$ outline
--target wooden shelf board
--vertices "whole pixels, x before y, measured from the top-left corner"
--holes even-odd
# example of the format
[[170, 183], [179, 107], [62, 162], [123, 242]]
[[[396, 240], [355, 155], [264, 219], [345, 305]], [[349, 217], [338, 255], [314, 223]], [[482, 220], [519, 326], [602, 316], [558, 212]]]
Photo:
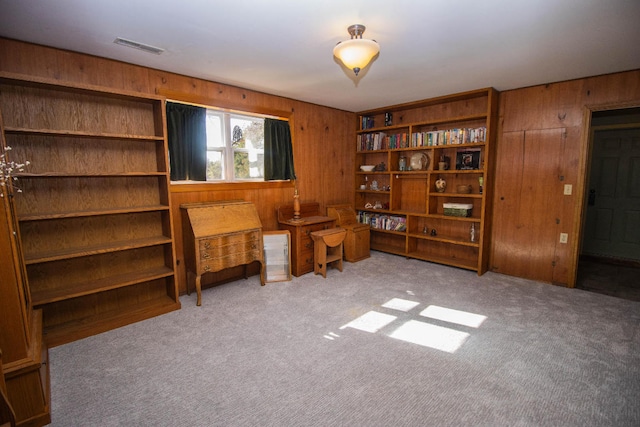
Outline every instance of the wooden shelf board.
[[[476, 142], [478, 143], [458, 144], [452, 144], [425, 146], [413, 146], [409, 147], [395, 148], [372, 150], [357, 150], [356, 154], [384, 153], [391, 152], [420, 151], [418, 150], [441, 150], [454, 148], [458, 149], [460, 148], [464, 149], [471, 148], [480, 148], [486, 146], [486, 142]], [[435, 170], [431, 172], [442, 172]]]
[[492, 94], [494, 88], [483, 88], [454, 94], [447, 95], [395, 105], [363, 111], [358, 113], [358, 115], [365, 116], [378, 114], [386, 112], [393, 112], [410, 109], [458, 101], [468, 100], [476, 98], [486, 97]]
[[355, 192], [362, 193], [376, 194], [389, 195], [390, 193], [390, 191], [377, 190], [361, 190], [359, 189]]
[[427, 214], [426, 211], [411, 211], [401, 210], [398, 210], [394, 211], [390, 211], [393, 212], [389, 215], [397, 215], [406, 217], [411, 216], [424, 216]]
[[389, 151], [389, 149], [379, 149], [377, 150], [358, 150], [357, 149], [356, 154], [360, 154], [377, 153], [385, 153]]
[[147, 302], [138, 308], [122, 311], [118, 311], [103, 313], [90, 317], [74, 320], [64, 324], [45, 327], [44, 332], [44, 339], [49, 347], [53, 347], [91, 336], [133, 323], [173, 311], [180, 308], [180, 301], [177, 302], [168, 296]]
[[435, 236], [427, 235], [419, 233], [415, 233], [407, 235], [410, 237], [420, 239], [427, 240], [456, 245], [474, 247], [479, 248], [479, 243], [475, 242], [471, 242], [467, 240], [463, 240], [449, 237], [441, 236]]
[[56, 289], [37, 291], [32, 284], [32, 297], [34, 306], [38, 306], [101, 292], [125, 287], [166, 277], [172, 276], [174, 273], [172, 269], [167, 267], [161, 267], [154, 269], [124, 274], [86, 282], [77, 284], [65, 284], [66, 289]]
[[400, 215], [396, 212], [388, 210], [381, 209], [377, 209], [361, 207], [357, 207], [356, 209], [357, 211], [361, 211], [373, 213], [377, 214], [392, 215], [403, 216], [405, 215]]
[[27, 172], [16, 173], [15, 176], [19, 178], [79, 178], [124, 177], [149, 177], [160, 176], [158, 177], [166, 176], [166, 172], [153, 171], [151, 172], [136, 172], [102, 173], [72, 173], [58, 172], [36, 173], [25, 173]]
[[95, 216], [148, 212], [159, 211], [168, 211], [169, 207], [166, 205], [152, 205], [150, 206], [144, 206], [94, 210], [81, 211], [55, 212], [23, 215], [18, 218], [19, 222], [69, 218]]
[[76, 137], [96, 139], [111, 139], [137, 141], [164, 142], [164, 136], [144, 135], [118, 134], [112, 133], [89, 132], [66, 130], [40, 129], [36, 129], [5, 126], [5, 133], [10, 134], [41, 135], [39, 136], [57, 136]]
[[172, 243], [172, 239], [165, 236], [157, 236], [155, 237], [145, 238], [114, 242], [90, 246], [72, 248], [47, 252], [33, 253], [24, 255], [25, 263], [28, 265], [75, 258], [121, 251], [138, 248], [168, 244]]
[[454, 148], [458, 149], [459, 148], [465, 149], [470, 148], [478, 148], [486, 146], [486, 141], [481, 142], [461, 144], [450, 144], [430, 146], [414, 147], [418, 149], [421, 148], [432, 148], [436, 150], [438, 150]]
[[0, 71], [0, 84], [9, 84], [30, 87], [44, 88], [53, 91], [63, 91], [76, 93], [93, 94], [103, 97], [137, 101], [148, 103], [156, 103], [165, 99], [163, 96], [146, 94], [139, 92], [129, 91], [110, 88], [106, 89], [102, 86], [95, 86], [88, 84], [78, 83], [34, 76], [14, 73], [4, 71]]
[[406, 255], [406, 251], [404, 249], [400, 249], [395, 246], [371, 243], [371, 250], [374, 250], [392, 254], [404, 256]]
[[388, 230], [376, 228], [371, 227], [370, 230], [374, 232], [377, 232], [391, 234], [404, 236], [406, 235], [406, 231], [402, 231]]
[[383, 171], [372, 171], [368, 172], [362, 171], [358, 169], [356, 172], [357, 175], [387, 175], [392, 172], [387, 170]]
[[482, 198], [484, 194], [478, 193], [459, 193], [441, 192], [443, 193], [435, 192], [431, 192], [429, 197], [445, 197], [466, 198]]
[[407, 134], [409, 131], [409, 127], [431, 126], [435, 125], [451, 123], [457, 123], [471, 121], [482, 120], [487, 118], [487, 113], [482, 113], [478, 114], [458, 116], [444, 119], [422, 121], [386, 127], [380, 127], [380, 126], [362, 130], [358, 130], [356, 134], [377, 133], [389, 130], [407, 129]]
[[459, 221], [476, 222], [481, 221], [481, 219], [477, 217], [461, 217], [445, 215], [435, 214], [427, 214], [429, 215], [425, 215], [425, 217], [437, 219], [443, 219], [448, 220]]
[[426, 261], [452, 266], [474, 271], [477, 271], [477, 266], [475, 260], [471, 261], [445, 257], [435, 256], [430, 255], [420, 252], [411, 252], [406, 254], [406, 256], [411, 258], [420, 259]]
[[452, 174], [483, 174], [486, 172], [482, 169], [462, 170], [453, 169], [451, 170], [437, 170], [429, 171], [433, 174], [445, 174], [443, 175]]
[[390, 171], [397, 176], [397, 178], [404, 179], [426, 179], [427, 175], [432, 171], [424, 170], [413, 170], [411, 171]]

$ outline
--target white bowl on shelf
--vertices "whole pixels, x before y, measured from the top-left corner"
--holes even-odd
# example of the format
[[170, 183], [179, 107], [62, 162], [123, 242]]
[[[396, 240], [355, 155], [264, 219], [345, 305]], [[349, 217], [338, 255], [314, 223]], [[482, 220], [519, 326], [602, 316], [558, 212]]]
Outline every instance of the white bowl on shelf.
[[362, 165], [361, 164], [360, 169], [365, 172], [370, 172], [374, 170], [375, 166], [376, 165]]

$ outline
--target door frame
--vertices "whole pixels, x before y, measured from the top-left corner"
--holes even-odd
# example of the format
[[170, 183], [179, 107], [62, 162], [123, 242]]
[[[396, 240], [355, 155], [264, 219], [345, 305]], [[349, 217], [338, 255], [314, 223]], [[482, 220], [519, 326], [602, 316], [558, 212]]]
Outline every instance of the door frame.
[[[575, 287], [577, 278], [579, 258], [582, 246], [583, 237], [583, 233], [586, 217], [586, 210], [588, 195], [588, 181], [590, 176], [590, 172], [592, 159], [593, 141], [595, 129], [591, 125], [592, 116], [594, 112], [606, 111], [640, 107], [640, 100], [628, 102], [585, 105], [583, 109], [583, 122], [581, 150], [579, 162], [577, 188], [576, 194], [582, 195], [577, 200], [574, 217], [580, 219], [574, 222], [574, 226], [573, 233], [576, 237], [576, 243], [571, 254], [568, 287]], [[617, 128], [622, 129], [618, 124]]]

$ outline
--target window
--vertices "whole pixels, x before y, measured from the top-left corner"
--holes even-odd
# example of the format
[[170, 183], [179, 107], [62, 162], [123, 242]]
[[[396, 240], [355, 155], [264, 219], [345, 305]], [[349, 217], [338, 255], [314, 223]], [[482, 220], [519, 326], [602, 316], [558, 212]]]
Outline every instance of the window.
[[207, 109], [206, 120], [207, 152], [206, 181], [224, 180], [228, 181], [239, 180], [264, 180], [264, 117], [252, 116]]
[[295, 179], [291, 134], [288, 120], [264, 115], [225, 110], [191, 104], [167, 101], [167, 135], [169, 150], [171, 181], [196, 181], [219, 182], [288, 180]]

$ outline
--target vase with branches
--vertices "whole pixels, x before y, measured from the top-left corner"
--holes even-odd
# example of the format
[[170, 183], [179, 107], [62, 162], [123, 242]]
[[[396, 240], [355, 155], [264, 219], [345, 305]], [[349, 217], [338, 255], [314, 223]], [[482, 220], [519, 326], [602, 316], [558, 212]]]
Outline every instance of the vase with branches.
[[[1, 146], [0, 151], [0, 197], [4, 197], [8, 192], [8, 188], [11, 182], [17, 181], [16, 173], [24, 172], [24, 168], [28, 166], [31, 162], [27, 161], [20, 163], [10, 160], [7, 153], [11, 150], [11, 146]], [[16, 186], [12, 186], [16, 192], [21, 192], [20, 188]]]

